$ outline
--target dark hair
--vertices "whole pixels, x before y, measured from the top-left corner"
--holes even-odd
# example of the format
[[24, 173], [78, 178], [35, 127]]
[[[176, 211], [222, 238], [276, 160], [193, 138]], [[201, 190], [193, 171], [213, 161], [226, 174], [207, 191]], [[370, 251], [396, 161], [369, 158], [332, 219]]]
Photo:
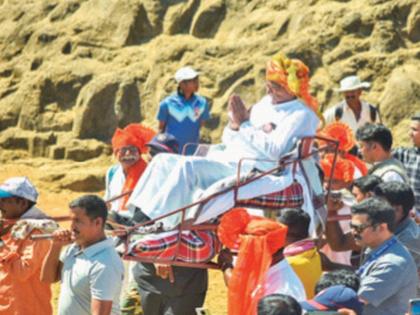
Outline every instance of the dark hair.
[[392, 146], [393, 140], [392, 134], [390, 130], [386, 127], [380, 124], [365, 124], [357, 129], [356, 135], [357, 141], [374, 142], [380, 144], [384, 151], [390, 151]]
[[395, 225], [395, 211], [389, 203], [377, 197], [372, 197], [364, 200], [358, 204], [351, 207], [352, 214], [366, 214], [371, 224], [374, 225], [383, 223], [387, 224], [389, 231], [394, 231]]
[[391, 205], [396, 206], [402, 206], [404, 217], [407, 217], [410, 211], [413, 207], [415, 202], [415, 198], [414, 193], [412, 189], [408, 184], [396, 181], [392, 181], [390, 182], [386, 182], [382, 183], [375, 188], [374, 193], [376, 196], [385, 198]]
[[351, 187], [355, 187], [359, 188], [361, 192], [365, 194], [371, 192], [373, 192], [375, 187], [384, 181], [379, 177], [375, 175], [368, 175], [360, 177], [354, 180]]
[[84, 195], [70, 202], [68, 206], [72, 209], [77, 207], [85, 210], [87, 216], [91, 219], [102, 218], [103, 220], [103, 224], [105, 224], [108, 214], [108, 210], [105, 201], [101, 198], [95, 195]]
[[359, 289], [360, 285], [360, 279], [358, 275], [354, 272], [350, 270], [342, 269], [329, 272], [322, 274], [322, 275], [316, 284], [315, 289], [315, 295], [322, 291], [332, 286], [339, 285], [343, 285], [354, 290], [356, 293]]
[[287, 236], [297, 240], [300, 240], [308, 237], [309, 233], [309, 227], [311, 219], [307, 213], [301, 209], [293, 208], [286, 208], [281, 210], [280, 215], [276, 218], [279, 222], [288, 226], [288, 231]]
[[287, 295], [281, 294], [271, 294], [264, 297], [259, 301], [257, 311], [257, 315], [301, 315], [302, 311], [300, 304], [292, 297]]

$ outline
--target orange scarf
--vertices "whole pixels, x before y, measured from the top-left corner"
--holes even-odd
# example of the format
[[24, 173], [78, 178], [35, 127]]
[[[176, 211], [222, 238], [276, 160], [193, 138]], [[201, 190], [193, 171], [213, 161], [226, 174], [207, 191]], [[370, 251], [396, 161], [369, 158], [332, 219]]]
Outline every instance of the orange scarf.
[[228, 290], [228, 315], [252, 315], [256, 314], [258, 302], [264, 293], [264, 283], [267, 271], [270, 267], [272, 260], [272, 255], [285, 245], [287, 231], [287, 227], [275, 221], [260, 217], [250, 216], [245, 209], [239, 208], [231, 210], [222, 217], [221, 222], [218, 228], [218, 235], [221, 242], [227, 247], [231, 249], [238, 250], [238, 258], [229, 283]]
[[[133, 191], [140, 177], [146, 168], [147, 164], [144, 160], [140, 158], [136, 163], [129, 168], [126, 177], [123, 188], [121, 193], [123, 194], [124, 193]], [[122, 200], [120, 204], [120, 210], [125, 209], [125, 206], [130, 196], [130, 194], [128, 194], [123, 197], [122, 196]]]
[[360, 172], [361, 172], [362, 176], [366, 176], [368, 173], [368, 169], [365, 163], [356, 156], [348, 153], [344, 153], [344, 158], [351, 161]]

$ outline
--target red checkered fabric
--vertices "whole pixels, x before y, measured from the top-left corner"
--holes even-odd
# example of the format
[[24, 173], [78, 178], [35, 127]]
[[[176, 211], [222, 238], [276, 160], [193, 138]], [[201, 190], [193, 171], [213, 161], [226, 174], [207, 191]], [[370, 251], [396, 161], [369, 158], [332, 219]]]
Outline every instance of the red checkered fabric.
[[220, 250], [220, 242], [214, 232], [206, 231], [184, 231], [181, 235], [181, 239], [178, 246], [179, 233], [178, 233], [153, 240], [138, 240], [131, 251], [130, 255], [138, 257], [160, 258], [167, 259], [171, 259], [177, 254], [176, 260], [191, 263], [204, 263], [210, 261]]
[[299, 208], [304, 204], [303, 190], [302, 186], [298, 182], [294, 181], [292, 184], [283, 190], [279, 191], [269, 194], [260, 196], [250, 199], [239, 200], [235, 203], [237, 207], [250, 207], [257, 208], [265, 210], [276, 210], [284, 208]]

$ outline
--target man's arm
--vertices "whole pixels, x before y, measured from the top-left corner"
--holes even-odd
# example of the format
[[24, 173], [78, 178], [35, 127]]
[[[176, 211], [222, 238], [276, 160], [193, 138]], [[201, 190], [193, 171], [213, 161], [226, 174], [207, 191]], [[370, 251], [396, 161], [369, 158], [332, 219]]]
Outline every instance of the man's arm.
[[[325, 234], [327, 241], [333, 251], [360, 250], [360, 247], [356, 244], [353, 235], [349, 232], [344, 234], [338, 221], [327, 221]], [[329, 197], [327, 201], [327, 207], [329, 215], [337, 215], [337, 211], [343, 207], [342, 201]]]
[[158, 131], [161, 133], [164, 133], [166, 129], [166, 122], [164, 121], [159, 121]]
[[111, 314], [112, 309], [112, 305], [113, 301], [104, 300], [92, 299], [91, 304], [91, 314], [94, 315], [107, 315]]
[[71, 241], [71, 232], [67, 230], [58, 230], [53, 233], [53, 241], [51, 246], [44, 260], [41, 271], [41, 281], [49, 283], [54, 283], [60, 280], [61, 277], [62, 263], [59, 259], [60, 252], [63, 246], [69, 244]]

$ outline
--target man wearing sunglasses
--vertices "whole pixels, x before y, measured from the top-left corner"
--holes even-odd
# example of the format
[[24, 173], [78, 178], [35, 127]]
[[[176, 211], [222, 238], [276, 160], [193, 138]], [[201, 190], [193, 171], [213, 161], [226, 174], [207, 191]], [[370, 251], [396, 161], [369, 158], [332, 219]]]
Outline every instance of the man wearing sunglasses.
[[357, 294], [364, 305], [364, 314], [375, 315], [395, 315], [404, 314], [408, 309], [408, 300], [416, 295], [416, 289], [418, 281], [417, 270], [414, 260], [408, 251], [398, 240], [393, 233], [395, 229], [395, 210], [386, 202], [376, 197], [367, 199], [352, 207], [352, 217], [350, 225], [352, 235], [359, 246], [367, 248], [363, 262], [356, 272], [361, 278], [361, 285]]

